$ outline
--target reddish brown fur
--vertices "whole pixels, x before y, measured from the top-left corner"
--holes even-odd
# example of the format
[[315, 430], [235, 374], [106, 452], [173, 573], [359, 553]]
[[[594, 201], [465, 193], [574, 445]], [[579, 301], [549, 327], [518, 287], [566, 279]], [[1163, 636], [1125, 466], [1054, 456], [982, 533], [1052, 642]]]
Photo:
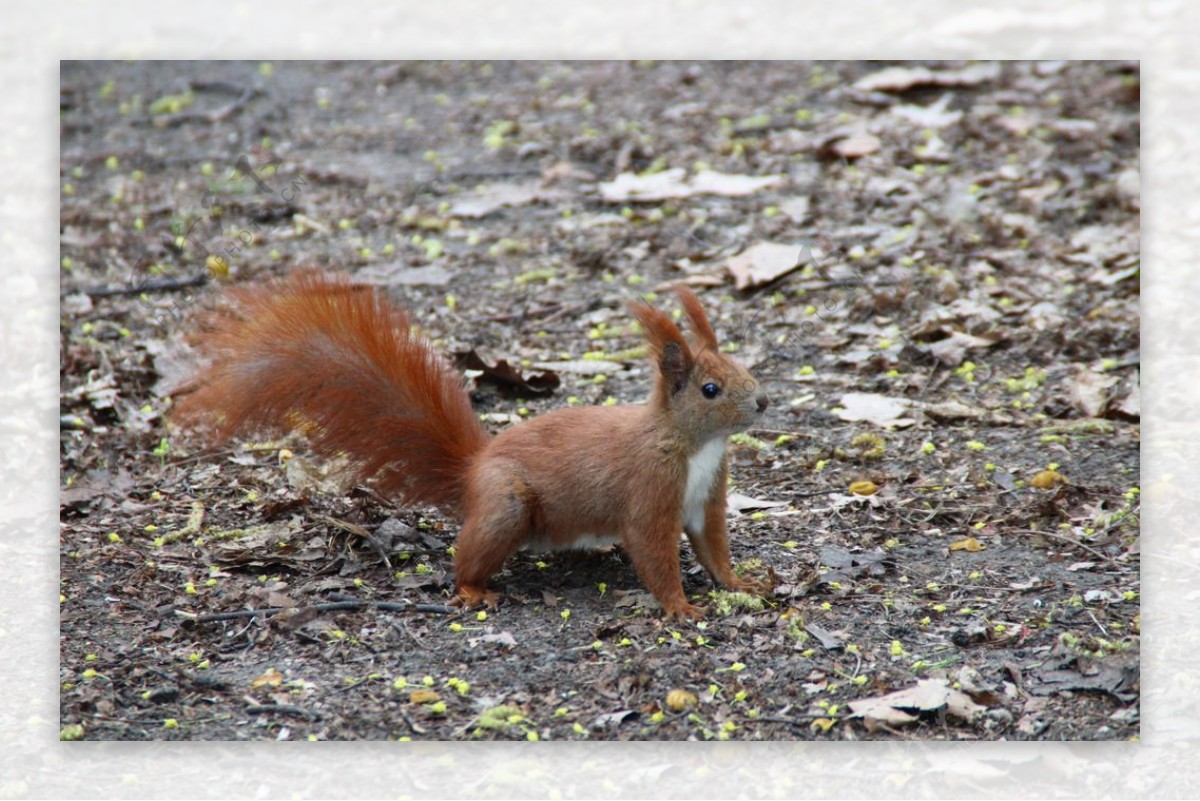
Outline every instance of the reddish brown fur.
[[412, 503], [429, 503], [460, 514], [464, 478], [471, 459], [483, 449], [489, 439], [472, 409], [460, 378], [422, 339], [411, 334], [408, 316], [375, 290], [316, 273], [297, 273], [286, 279], [228, 293], [229, 304], [206, 319], [207, 332], [197, 339], [212, 363], [195, 376], [178, 404], [176, 415], [184, 422], [206, 418], [215, 423], [215, 438], [224, 439], [237, 432], [298, 427], [307, 431], [316, 450], [326, 456], [349, 455], [356, 476], [376, 480], [381, 491]]
[[[485, 587], [510, 554], [522, 546], [587, 547], [590, 536], [611, 536], [623, 545], [641, 579], [671, 616], [698, 618], [704, 610], [689, 603], [682, 589], [679, 555], [680, 532], [685, 530], [700, 562], [714, 579], [729, 587], [760, 592], [769, 588], [734, 576], [726, 536], [725, 503], [727, 460], [723, 452], [725, 437], [752, 424], [766, 407], [766, 397], [747, 371], [718, 352], [716, 338], [696, 297], [685, 288], [679, 291], [696, 347], [691, 346], [668, 316], [642, 303], [630, 306], [647, 336], [657, 373], [654, 391], [647, 405], [559, 409], [522, 423], [489, 440], [478, 424], [459, 380], [420, 339], [410, 336], [407, 316], [374, 291], [357, 289], [345, 281], [302, 275], [275, 285], [235, 293], [232, 316], [202, 340], [215, 361], [194, 380], [195, 391], [180, 403], [184, 417], [217, 416], [219, 436], [258, 426], [278, 427], [299, 420], [314, 425], [314, 442], [321, 452], [350, 454], [361, 476], [380, 478], [381, 488], [409, 500], [439, 504], [462, 514], [464, 523], [456, 545], [457, 596], [463, 603], [494, 603], [496, 596]], [[689, 473], [692, 469], [696, 506], [687, 507]], [[723, 388], [715, 399], [702, 394], [708, 382]]]

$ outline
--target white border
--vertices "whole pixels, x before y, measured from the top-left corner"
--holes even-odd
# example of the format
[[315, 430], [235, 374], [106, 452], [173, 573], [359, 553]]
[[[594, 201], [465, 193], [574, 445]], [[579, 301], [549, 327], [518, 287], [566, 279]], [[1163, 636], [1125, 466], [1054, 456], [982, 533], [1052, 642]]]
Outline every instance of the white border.
[[[1200, 716], [1200, 650], [1194, 490], [1200, 358], [1193, 299], [1200, 185], [1195, 148], [1200, 74], [1187, 30], [1200, 30], [1197, 6], [1171, 0], [1134, 4], [1011, 0], [1002, 6], [948, 2], [616, 2], [323, 2], [300, 0], [189, 4], [143, 1], [79, 4], [48, 1], [6, 9], [0, 63], [0, 198], [0, 342], [3, 352], [0, 469], [0, 676], [0, 797], [622, 797], [679, 798], [828, 796], [1001, 797], [1022, 795], [1195, 797]], [[348, 744], [342, 745], [61, 743], [57, 742], [57, 448], [55, 363], [57, 354], [57, 58], [102, 58], [627, 57], [711, 58], [1082, 57], [1143, 59], [1145, 162], [1146, 340], [1147, 407], [1144, 483], [1144, 679], [1142, 744], [542, 744]]]

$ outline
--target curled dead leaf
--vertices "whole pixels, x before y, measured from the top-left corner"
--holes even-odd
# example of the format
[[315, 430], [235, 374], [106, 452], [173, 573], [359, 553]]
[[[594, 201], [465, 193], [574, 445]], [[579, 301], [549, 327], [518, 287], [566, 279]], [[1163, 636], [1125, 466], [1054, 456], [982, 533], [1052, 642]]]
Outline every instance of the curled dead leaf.
[[524, 377], [518, 369], [503, 359], [499, 360], [493, 365], [488, 365], [474, 349], [467, 351], [459, 351], [454, 354], [456, 368], [481, 371], [476, 381], [494, 384], [503, 393], [517, 395], [524, 397], [543, 397], [551, 394], [560, 385], [561, 380], [557, 373], [547, 370]]

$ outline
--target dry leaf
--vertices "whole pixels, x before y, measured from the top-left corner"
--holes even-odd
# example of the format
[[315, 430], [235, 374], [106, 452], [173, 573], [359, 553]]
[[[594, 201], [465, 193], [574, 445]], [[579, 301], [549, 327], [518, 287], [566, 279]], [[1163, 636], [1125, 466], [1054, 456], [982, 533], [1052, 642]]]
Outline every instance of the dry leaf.
[[866, 421], [882, 427], [905, 427], [913, 425], [915, 420], [901, 416], [911, 408], [909, 402], [904, 399], [869, 393], [846, 393], [838, 400], [842, 408], [836, 414], [840, 419], [850, 422]]
[[949, 93], [942, 96], [937, 102], [927, 106], [905, 105], [893, 107], [891, 113], [913, 123], [916, 127], [924, 129], [933, 129], [945, 127], [959, 122], [964, 114], [960, 111], [946, 111], [951, 98]]
[[1116, 376], [1109, 374], [1102, 374], [1080, 369], [1073, 378], [1070, 390], [1070, 397], [1072, 405], [1087, 417], [1102, 417], [1110, 399], [1110, 389], [1119, 381]]
[[801, 266], [801, 250], [800, 246], [766, 242], [760, 242], [728, 260], [725, 266], [733, 277], [737, 289], [742, 290], [767, 284], [796, 269]]
[[860, 91], [903, 92], [918, 86], [973, 86], [999, 77], [1001, 67], [996, 63], [987, 63], [968, 66], [960, 69], [932, 70], [922, 67], [890, 67], [864, 77], [855, 82], [854, 87]]
[[570, 361], [546, 362], [536, 362], [531, 365], [535, 369], [552, 371], [558, 373], [583, 375], [611, 374], [624, 369], [624, 365], [616, 362], [600, 360], [574, 360]]
[[943, 402], [926, 404], [921, 407], [922, 411], [931, 418], [940, 422], [960, 420], [972, 420], [981, 418], [984, 414], [983, 410], [969, 406], [959, 400], [951, 399]]
[[562, 199], [565, 195], [562, 191], [544, 189], [533, 183], [519, 184], [498, 183], [481, 186], [471, 193], [459, 197], [449, 207], [449, 214], [456, 217], [481, 218], [506, 207], [515, 207], [537, 202], [550, 202]]
[[727, 498], [727, 509], [731, 511], [740, 513], [745, 511], [786, 507], [789, 503], [780, 501], [771, 501], [753, 498], [739, 493], [730, 493]]
[[445, 286], [452, 280], [453, 274], [439, 264], [413, 268], [397, 263], [378, 265], [370, 265], [357, 272], [354, 277], [356, 282], [365, 284], [388, 287], [397, 285], [414, 286]]
[[881, 146], [881, 141], [873, 135], [864, 133], [852, 135], [833, 142], [829, 149], [832, 153], [841, 158], [852, 159], [868, 155], [879, 150]]
[[827, 630], [815, 623], [810, 623], [805, 626], [806, 632], [817, 639], [824, 650], [834, 651], [844, 647], [843, 638], [836, 633]]
[[479, 643], [483, 643], [494, 644], [512, 648], [517, 646], [517, 642], [514, 636], [508, 631], [503, 631], [498, 633], [492, 633], [469, 639], [468, 644], [472, 647]]
[[697, 173], [692, 182], [692, 186], [695, 194], [707, 194], [732, 197], [749, 195], [761, 190], [777, 186], [783, 183], [786, 179], [784, 175], [765, 176], [759, 177], [755, 176], [733, 175], [704, 170]]
[[560, 385], [561, 380], [555, 372], [547, 370], [526, 377], [515, 367], [509, 364], [507, 360], [501, 359], [492, 365], [487, 364], [474, 349], [467, 351], [455, 351], [454, 356], [454, 364], [458, 369], [481, 371], [475, 382], [493, 384], [504, 394], [513, 394], [525, 397], [542, 397], [550, 394]]
[[1132, 420], [1140, 420], [1140, 377], [1134, 377], [1127, 381], [1128, 388], [1123, 397], [1109, 404], [1109, 411], [1111, 415]]
[[996, 344], [996, 340], [979, 337], [955, 331], [951, 333], [949, 337], [932, 343], [928, 346], [930, 352], [938, 361], [947, 366], [952, 367], [960, 365], [964, 360], [968, 350], [986, 348]]
[[809, 215], [811, 201], [808, 196], [797, 196], [781, 203], [779, 209], [796, 223], [800, 223], [807, 219]]
[[761, 190], [782, 184], [786, 176], [779, 175], [758, 177], [754, 176], [730, 175], [709, 171], [700, 171], [689, 181], [683, 168], [675, 168], [647, 175], [623, 173], [610, 182], [600, 183], [599, 188], [602, 199], [608, 202], [652, 202], [670, 199], [684, 198], [700, 194], [709, 194], [730, 197], [745, 196]]
[[920, 712], [930, 712], [944, 709], [948, 714], [969, 722], [983, 712], [984, 708], [973, 701], [964, 693], [949, 687], [944, 679], [924, 679], [915, 686], [878, 697], [853, 701], [848, 704], [854, 717], [862, 717], [867, 722], [874, 722], [892, 725], [902, 725], [916, 721]]

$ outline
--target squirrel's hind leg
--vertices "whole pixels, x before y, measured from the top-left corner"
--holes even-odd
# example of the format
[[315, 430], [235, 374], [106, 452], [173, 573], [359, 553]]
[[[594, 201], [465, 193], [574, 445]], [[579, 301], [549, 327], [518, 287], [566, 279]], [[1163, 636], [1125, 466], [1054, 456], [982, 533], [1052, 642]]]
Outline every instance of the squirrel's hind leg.
[[456, 603], [469, 607], [485, 604], [493, 609], [501, 596], [487, 589], [487, 581], [501, 569], [506, 559], [519, 548], [529, 535], [530, 517], [529, 491], [521, 479], [504, 471], [493, 471], [491, 476], [483, 477], [469, 492], [468, 513], [455, 545]]

